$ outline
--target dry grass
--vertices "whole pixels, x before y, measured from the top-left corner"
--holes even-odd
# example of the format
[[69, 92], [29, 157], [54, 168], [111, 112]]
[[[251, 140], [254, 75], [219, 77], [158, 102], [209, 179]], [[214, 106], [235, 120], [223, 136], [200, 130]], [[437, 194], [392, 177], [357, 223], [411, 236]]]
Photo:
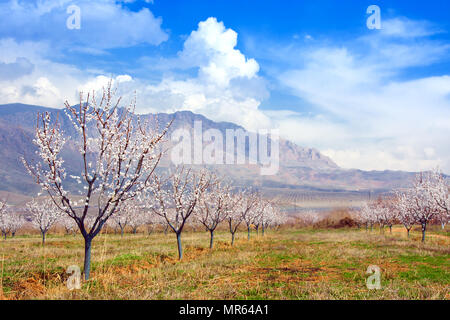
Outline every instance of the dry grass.
[[[208, 250], [208, 233], [187, 233], [182, 236], [185, 254], [183, 261], [177, 261], [175, 237], [171, 234], [127, 235], [122, 239], [119, 235], [103, 234], [94, 239], [92, 279], [84, 283], [81, 290], [69, 291], [65, 284], [68, 276], [65, 271], [69, 265], [83, 265], [83, 243], [81, 237], [56, 235], [48, 237], [47, 246], [42, 248], [38, 235], [20, 237], [1, 242], [0, 253], [1, 262], [0, 298], [7, 299], [449, 299], [450, 271], [450, 238], [446, 232], [430, 232], [426, 245], [419, 242], [420, 232], [414, 231], [411, 239], [407, 239], [401, 227], [394, 227], [393, 233], [350, 229], [331, 230], [297, 229], [270, 231], [264, 237], [253, 234], [253, 239], [247, 242], [245, 233], [240, 234], [233, 248], [229, 245], [229, 233], [221, 232], [216, 235], [215, 249]], [[368, 290], [365, 284], [366, 270], [369, 265], [378, 265], [382, 271], [382, 290]]]

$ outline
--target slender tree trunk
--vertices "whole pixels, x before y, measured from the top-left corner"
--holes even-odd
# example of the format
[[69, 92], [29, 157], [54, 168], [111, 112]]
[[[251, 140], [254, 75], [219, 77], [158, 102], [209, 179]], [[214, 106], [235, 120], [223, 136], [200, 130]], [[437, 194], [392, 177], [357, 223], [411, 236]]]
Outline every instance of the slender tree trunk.
[[124, 233], [124, 228], [121, 228], [121, 236], [123, 239]]
[[392, 235], [392, 225], [389, 226], [390, 232]]
[[214, 248], [213, 247], [214, 235], [214, 230], [210, 230], [210, 249]]
[[259, 235], [259, 226], [256, 226], [256, 234]]
[[177, 233], [176, 232], [177, 240], [178, 250], [179, 260], [182, 260], [182, 253], [183, 255], [182, 251], [181, 236], [181, 232]]
[[6, 240], [7, 238], [7, 234], [4, 232], [2, 232], [3, 239]]
[[233, 247], [235, 238], [235, 233], [231, 233], [232, 235], [231, 244]]
[[42, 232], [42, 245], [45, 246], [46, 234], [46, 232]]
[[262, 236], [264, 236], [265, 232], [265, 228], [263, 224], [262, 226]]
[[248, 240], [250, 240], [250, 226], [248, 226], [247, 230], [248, 228]]
[[426, 223], [422, 223], [422, 242], [425, 242], [426, 231], [426, 227], [427, 227]]
[[84, 274], [86, 282], [90, 277], [91, 259], [91, 252], [92, 240], [90, 237], [86, 237], [88, 238], [85, 238], [85, 249], [84, 268]]
[[15, 233], [17, 232], [12, 232], [11, 235], [13, 239], [15, 237]]

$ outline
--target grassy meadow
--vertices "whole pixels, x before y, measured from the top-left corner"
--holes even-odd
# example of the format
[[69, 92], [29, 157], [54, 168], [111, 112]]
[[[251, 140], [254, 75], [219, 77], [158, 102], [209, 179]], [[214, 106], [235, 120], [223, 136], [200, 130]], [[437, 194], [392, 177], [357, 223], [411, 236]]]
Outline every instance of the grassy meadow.
[[[413, 230], [410, 240], [401, 226], [394, 226], [392, 235], [387, 228], [383, 234], [378, 230], [294, 228], [267, 231], [264, 236], [253, 233], [249, 242], [244, 231], [238, 234], [234, 247], [230, 247], [230, 234], [224, 231], [217, 232], [214, 250], [209, 249], [209, 234], [205, 232], [183, 232], [184, 259], [177, 261], [176, 240], [173, 234], [154, 233], [149, 235], [143, 233], [119, 235], [102, 233], [94, 241], [91, 281], [82, 283], [82, 289], [70, 291], [66, 286], [68, 265], [77, 265], [82, 267], [84, 250], [81, 236], [51, 234], [47, 239], [46, 247], [42, 247], [39, 235], [21, 235], [0, 242], [0, 299], [450, 299], [450, 237], [448, 233], [437, 228], [429, 232], [426, 243], [420, 243], [420, 230]], [[365, 271], [370, 264], [381, 267], [381, 290], [368, 290], [365, 281], [368, 276]]]

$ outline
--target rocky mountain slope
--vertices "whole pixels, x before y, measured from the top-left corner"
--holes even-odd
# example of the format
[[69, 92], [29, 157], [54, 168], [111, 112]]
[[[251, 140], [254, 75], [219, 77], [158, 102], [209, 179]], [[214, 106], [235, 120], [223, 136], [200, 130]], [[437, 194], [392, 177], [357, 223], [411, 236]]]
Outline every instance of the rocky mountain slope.
[[[383, 190], [407, 185], [412, 177], [412, 173], [394, 171], [377, 171], [345, 170], [338, 167], [332, 160], [313, 148], [301, 147], [289, 141], [281, 139], [279, 144], [280, 166], [278, 174], [270, 176], [260, 176], [258, 166], [246, 164], [242, 165], [214, 165], [215, 169], [234, 180], [237, 185], [251, 185], [262, 188], [279, 188], [292, 190], [299, 189], [336, 190], [369, 190], [374, 189]], [[35, 147], [32, 142], [38, 112], [48, 111], [54, 117], [58, 116], [58, 120], [65, 133], [69, 136], [75, 134], [72, 126], [62, 110], [22, 104], [8, 104], [0, 106], [0, 191], [31, 195], [38, 191], [33, 182], [26, 172], [20, 159], [23, 155], [27, 159], [35, 159]], [[142, 115], [143, 119], [152, 120], [162, 129], [169, 121], [174, 120], [168, 134], [170, 136], [176, 129], [183, 128], [192, 132], [196, 121], [201, 121], [203, 131], [210, 129], [217, 129], [225, 136], [226, 129], [245, 129], [235, 124], [226, 122], [215, 122], [201, 115], [186, 111], [170, 114], [162, 113], [155, 115]], [[69, 143], [64, 151], [70, 171], [76, 172], [80, 164], [71, 159], [77, 159], [76, 150], [73, 145]], [[166, 160], [162, 166], [167, 166], [171, 162]]]

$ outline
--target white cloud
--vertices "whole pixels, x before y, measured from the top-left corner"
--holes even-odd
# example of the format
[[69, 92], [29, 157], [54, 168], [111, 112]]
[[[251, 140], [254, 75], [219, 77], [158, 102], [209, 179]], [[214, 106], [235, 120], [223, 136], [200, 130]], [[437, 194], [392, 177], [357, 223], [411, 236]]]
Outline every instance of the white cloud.
[[[304, 51], [301, 59], [304, 64], [283, 73], [279, 77], [280, 82], [292, 90], [294, 94], [316, 107], [318, 112], [326, 115], [326, 122], [311, 118], [291, 118], [290, 122], [294, 121], [314, 133], [296, 137], [291, 133], [292, 138], [305, 144], [312, 144], [321, 149], [341, 166], [349, 168], [354, 167], [364, 169], [393, 169], [414, 171], [428, 169], [437, 164], [450, 172], [450, 147], [447, 140], [450, 135], [450, 75], [433, 76], [414, 79], [404, 79], [400, 76], [403, 69], [432, 64], [448, 53], [448, 46], [424, 40], [420, 41], [416, 38], [397, 46], [389, 39], [382, 39], [376, 34], [372, 39], [375, 44], [363, 55], [358, 52], [357, 46], [335, 46], [325, 45]], [[420, 38], [428, 33], [410, 22], [402, 26], [396, 21], [396, 31], [391, 30], [392, 34], [398, 35], [411, 29]], [[370, 43], [371, 38], [358, 39], [363, 43]], [[323, 133], [318, 141], [317, 136]]]
[[429, 22], [425, 21], [416, 21], [403, 17], [397, 17], [399, 18], [388, 19], [382, 20], [382, 26], [381, 33], [383, 36], [405, 38], [411, 38], [424, 37], [432, 35], [441, 31], [433, 27]]
[[34, 67], [26, 76], [7, 79], [0, 78], [0, 91], [1, 103], [11, 103], [18, 102], [41, 105], [51, 107], [61, 107], [66, 99], [70, 101], [76, 101], [78, 86], [93, 76], [90, 72], [82, 71], [73, 66], [53, 62], [45, 58], [50, 48], [48, 43], [42, 42], [18, 42], [12, 39], [0, 39], [0, 62], [6, 64], [10, 64], [20, 58], [25, 59]]
[[[55, 1], [51, 0], [29, 1], [9, 0], [0, 4], [0, 37], [4, 38], [13, 35], [17, 40], [48, 41], [54, 48], [75, 49], [82, 49], [87, 52], [94, 52], [101, 53], [103, 49], [132, 46], [140, 43], [158, 45], [168, 39], [167, 33], [161, 29], [162, 19], [156, 18], [148, 8], [143, 8], [137, 12], [130, 11], [119, 2], [112, 0], [80, 0], [75, 3], [70, 0], [63, 0]], [[65, 24], [70, 15], [66, 11], [69, 6], [74, 4], [80, 7], [81, 29], [69, 30]]]
[[259, 64], [253, 59], [247, 59], [239, 50], [235, 49], [237, 42], [237, 33], [231, 29], [226, 29], [223, 22], [218, 22], [216, 18], [210, 18], [199, 23], [198, 30], [192, 32], [185, 42], [183, 50], [179, 55], [182, 60], [189, 66], [199, 67], [199, 75], [205, 82], [214, 82], [220, 86], [228, 86], [231, 80], [235, 78], [242, 77], [250, 79], [254, 78], [259, 70]]
[[8, 63], [0, 62], [0, 79], [13, 80], [27, 75], [31, 73], [34, 69], [34, 65], [27, 59], [23, 57], [17, 57], [14, 62]]
[[[162, 79], [151, 85], [147, 80], [136, 78], [129, 74], [117, 75], [113, 76], [114, 84], [118, 86], [118, 94], [122, 95], [124, 103], [130, 101], [136, 91], [137, 99], [137, 111], [142, 113], [155, 112], [173, 112], [179, 110], [191, 110], [218, 121], [232, 121], [253, 130], [260, 128], [271, 128], [272, 122], [269, 117], [259, 110], [260, 103], [268, 94], [264, 80], [258, 76], [259, 66], [255, 59], [250, 59], [237, 49], [237, 35], [233, 30], [228, 29], [213, 17], [199, 23], [198, 29], [192, 32], [186, 40], [182, 50], [178, 54], [176, 58], [170, 58], [171, 65], [184, 69], [196, 69], [196, 74], [179, 79], [170, 74], [163, 74]], [[0, 49], [5, 49], [0, 52], [0, 61], [15, 61], [16, 52], [30, 52], [24, 56], [37, 66], [31, 75], [10, 83], [2, 91], [3, 103], [20, 101], [59, 108], [66, 99], [71, 103], [78, 103], [78, 92], [98, 91], [107, 84], [112, 77], [100, 69], [84, 72], [72, 66], [55, 63], [43, 58], [48, 53], [49, 45], [45, 43], [25, 42], [19, 43], [10, 39], [0, 41]], [[48, 80], [45, 86], [40, 77]], [[48, 92], [44, 95], [44, 87]]]
[[105, 75], [100, 75], [90, 79], [85, 83], [78, 86], [77, 91], [85, 93], [89, 93], [93, 91], [98, 92], [107, 86], [111, 80], [113, 87], [120, 89], [121, 85], [125, 83], [134, 81], [130, 75], [119, 75], [113, 78], [104, 76]]
[[189, 110], [203, 114], [211, 119], [223, 121], [231, 121], [243, 125], [249, 129], [266, 128], [270, 127], [270, 120], [258, 108], [263, 98], [267, 96], [267, 92], [264, 81], [258, 76], [259, 64], [253, 59], [249, 59], [241, 52], [235, 48], [237, 44], [237, 33], [231, 29], [227, 29], [222, 22], [218, 22], [216, 18], [210, 18], [199, 23], [198, 29], [192, 32], [184, 43], [183, 50], [178, 53], [177, 61], [171, 63], [185, 68], [194, 68], [198, 70], [196, 75], [183, 80], [178, 80], [171, 76], [164, 77], [162, 81], [155, 85], [138, 85], [138, 99], [147, 103], [143, 106], [141, 103], [141, 111], [163, 110], [169, 112], [180, 110]]

